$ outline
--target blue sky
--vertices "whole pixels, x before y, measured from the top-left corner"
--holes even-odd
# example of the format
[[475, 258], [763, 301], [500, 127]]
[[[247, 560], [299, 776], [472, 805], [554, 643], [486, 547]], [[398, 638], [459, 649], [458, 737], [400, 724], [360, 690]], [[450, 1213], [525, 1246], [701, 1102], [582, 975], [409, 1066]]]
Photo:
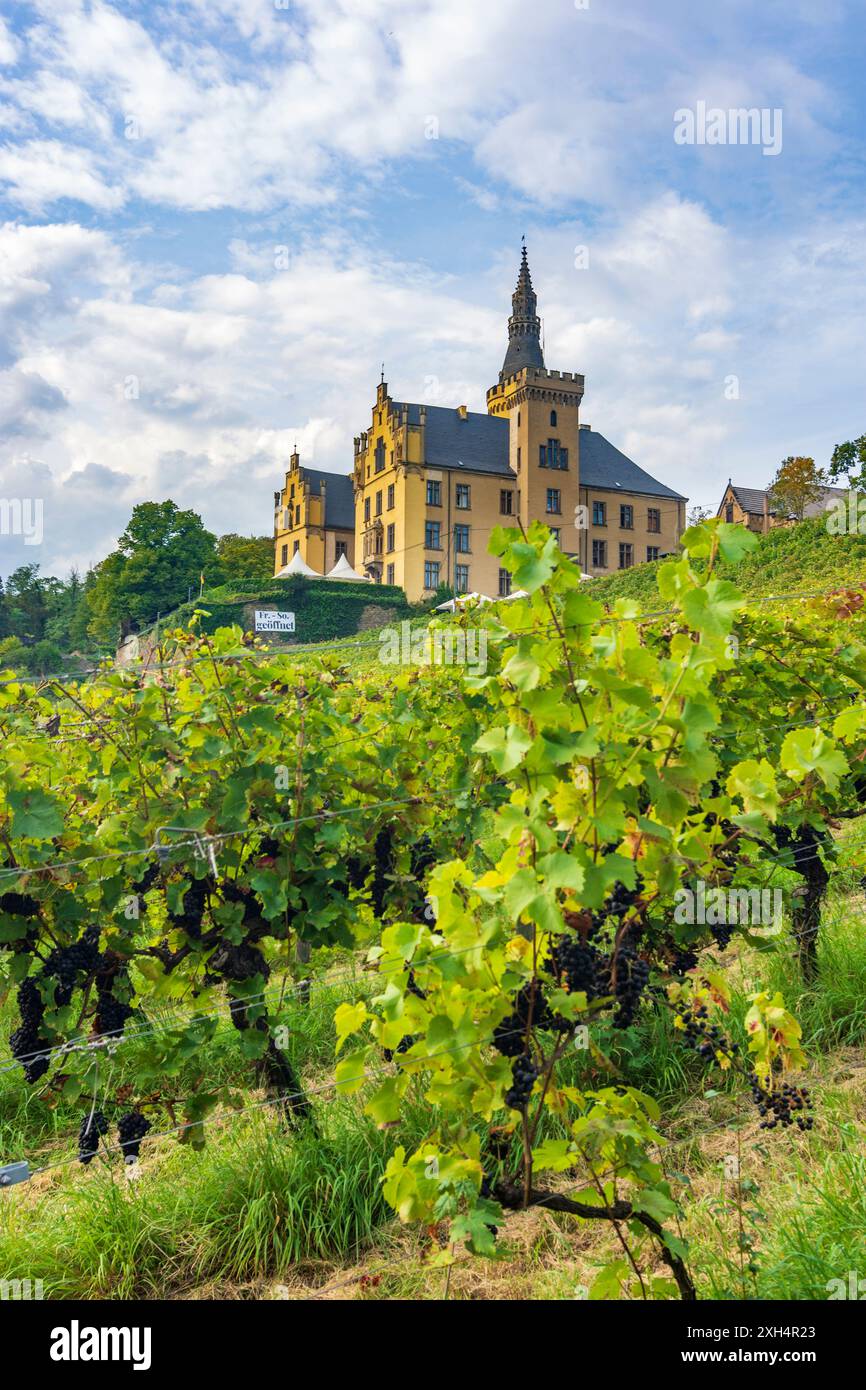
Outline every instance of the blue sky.
[[[353, 436], [366, 426], [382, 359], [395, 397], [480, 408], [500, 366], [521, 235], [527, 238], [550, 366], [586, 374], [583, 417], [643, 466], [696, 502], [715, 507], [727, 479], [764, 486], [786, 454], [807, 452], [825, 464], [835, 443], [866, 431], [863, 373], [866, 314], [866, 31], [861, 0], [728, 0], [718, 7], [677, 0], [471, 0], [301, 0], [192, 0], [119, 4], [7, 0], [0, 33], [0, 496], [44, 499], [44, 539], [38, 547], [0, 535], [0, 574], [27, 560], [57, 574], [104, 556], [138, 500], [168, 496], [199, 511], [214, 531], [270, 532], [273, 495], [296, 439], [305, 463], [349, 472]], [[677, 144], [677, 110], [781, 111], [780, 152], [766, 155], [760, 144]]]

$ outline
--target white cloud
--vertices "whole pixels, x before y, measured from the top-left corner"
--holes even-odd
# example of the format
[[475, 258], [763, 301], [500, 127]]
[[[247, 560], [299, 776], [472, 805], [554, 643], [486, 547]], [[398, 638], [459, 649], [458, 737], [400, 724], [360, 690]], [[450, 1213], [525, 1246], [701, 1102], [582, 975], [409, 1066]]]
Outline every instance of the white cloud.
[[17, 148], [9, 147], [0, 150], [0, 181], [6, 182], [8, 196], [29, 212], [40, 213], [61, 199], [73, 199], [83, 202], [96, 209], [107, 211], [121, 207], [125, 195], [120, 187], [111, 187], [103, 179], [98, 171], [94, 157], [86, 151], [66, 145], [56, 140], [32, 140]]

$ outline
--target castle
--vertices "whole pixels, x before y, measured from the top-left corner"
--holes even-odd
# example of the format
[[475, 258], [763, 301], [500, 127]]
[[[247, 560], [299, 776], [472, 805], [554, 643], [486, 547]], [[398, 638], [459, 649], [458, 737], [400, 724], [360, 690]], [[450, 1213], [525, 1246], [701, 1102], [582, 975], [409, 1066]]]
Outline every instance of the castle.
[[551, 527], [563, 552], [573, 556], [587, 575], [601, 575], [673, 552], [685, 525], [685, 498], [646, 473], [579, 417], [584, 376], [546, 369], [541, 342], [541, 323], [524, 246], [508, 327], [508, 346], [498, 381], [487, 393], [487, 413], [393, 400], [383, 378], [378, 385], [370, 426], [355, 438], [353, 475], [324, 472], [304, 467], [294, 451], [282, 490], [275, 493], [275, 574], [298, 567], [297, 557], [321, 576], [341, 560], [375, 582], [401, 586], [411, 602], [430, 597], [443, 582], [457, 591], [502, 596], [509, 592], [510, 576], [487, 550], [493, 528], [540, 520]]

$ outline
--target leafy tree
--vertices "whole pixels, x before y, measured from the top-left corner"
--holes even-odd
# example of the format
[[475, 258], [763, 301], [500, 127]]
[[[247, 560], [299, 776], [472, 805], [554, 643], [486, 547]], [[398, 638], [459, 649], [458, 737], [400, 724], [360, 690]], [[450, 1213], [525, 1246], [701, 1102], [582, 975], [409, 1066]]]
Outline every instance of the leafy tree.
[[866, 434], [862, 434], [858, 439], [837, 445], [834, 449], [829, 470], [829, 478], [835, 483], [844, 474], [850, 489], [866, 490]]
[[783, 461], [768, 488], [768, 501], [771, 507], [783, 516], [802, 521], [807, 508], [812, 504], [820, 501], [828, 482], [827, 472], [817, 466], [812, 458], [801, 456], [789, 456]]
[[12, 573], [7, 582], [7, 607], [9, 612], [11, 633], [25, 641], [40, 641], [44, 635], [48, 611], [43, 580], [39, 578], [37, 564], [22, 565]]
[[160, 612], [167, 612], [187, 600], [190, 587], [198, 591], [201, 575], [216, 566], [217, 556], [215, 537], [205, 529], [200, 517], [191, 510], [181, 511], [172, 500], [147, 502], [136, 506], [117, 547], [98, 567], [88, 601], [92, 617], [88, 629], [91, 636], [101, 641], [113, 642], [120, 631], [142, 626], [154, 620]]
[[219, 537], [217, 544], [217, 554], [218, 562], [215, 573], [206, 575], [206, 579], [212, 583], [227, 584], [270, 580], [273, 574], [274, 562], [274, 543], [272, 537], [262, 536], [243, 537], [235, 533], [228, 533]]

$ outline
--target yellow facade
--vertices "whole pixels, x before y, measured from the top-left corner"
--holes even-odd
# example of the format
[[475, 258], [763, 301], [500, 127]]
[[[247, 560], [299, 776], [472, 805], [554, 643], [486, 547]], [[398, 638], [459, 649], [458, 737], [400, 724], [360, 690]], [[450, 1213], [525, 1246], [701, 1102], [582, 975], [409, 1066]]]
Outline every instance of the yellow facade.
[[[352, 480], [354, 495], [354, 548], [348, 555], [355, 568], [375, 582], [401, 586], [412, 603], [432, 596], [441, 583], [455, 590], [497, 596], [510, 591], [510, 578], [487, 549], [491, 533], [497, 526], [542, 521], [556, 531], [561, 550], [575, 557], [587, 575], [603, 574], [673, 552], [685, 525], [685, 499], [644, 472], [579, 419], [585, 378], [577, 373], [548, 370], [544, 363], [536, 301], [524, 250], [508, 325], [508, 348], [498, 382], [487, 392], [487, 414], [393, 400], [384, 379], [379, 384], [368, 428], [355, 438]], [[301, 503], [289, 493], [296, 466], [294, 461], [278, 504], [288, 510], [292, 525], [277, 532], [277, 573], [285, 545], [298, 546], [305, 561], [320, 573], [325, 573], [327, 525], [323, 528], [318, 496], [306, 495]]]
[[329, 523], [330, 502], [328, 489], [342, 486], [344, 479], [301, 467], [299, 456], [296, 450], [290, 457], [290, 469], [286, 472], [284, 487], [274, 494], [275, 575], [279, 573], [299, 551], [304, 562], [320, 574], [327, 574], [343, 553], [350, 564], [354, 565], [355, 535], [353, 526]]

